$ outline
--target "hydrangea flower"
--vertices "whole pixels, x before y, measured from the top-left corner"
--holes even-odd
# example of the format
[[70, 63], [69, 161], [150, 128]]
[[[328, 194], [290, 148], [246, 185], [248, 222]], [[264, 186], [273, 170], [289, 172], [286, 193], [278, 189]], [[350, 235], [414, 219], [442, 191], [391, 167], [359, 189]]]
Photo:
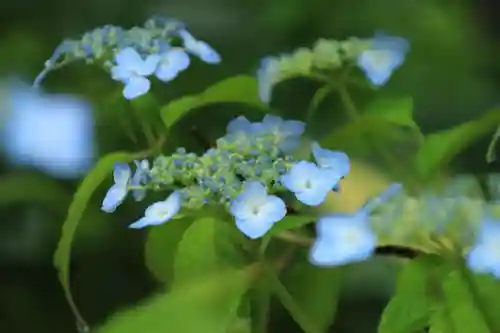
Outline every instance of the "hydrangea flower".
[[206, 42], [195, 39], [188, 31], [183, 29], [179, 31], [179, 35], [182, 39], [185, 47], [187, 51], [195, 55], [199, 58], [206, 63], [211, 64], [219, 64], [221, 61], [221, 56], [209, 45]]
[[113, 79], [124, 83], [125, 85], [123, 92], [124, 97], [129, 100], [134, 99], [148, 92], [150, 88], [150, 81], [146, 78], [156, 71], [161, 58], [158, 54], [152, 54], [143, 59], [139, 53], [133, 47], [127, 47], [117, 52], [115, 56], [116, 66], [111, 68], [111, 74]]
[[128, 164], [122, 163], [115, 163], [114, 166], [113, 176], [114, 184], [110, 187], [105, 196], [102, 203], [101, 209], [105, 212], [110, 213], [114, 212], [119, 205], [124, 201], [127, 195], [131, 181], [132, 172]]
[[91, 106], [83, 100], [69, 95], [53, 95], [45, 94], [38, 90], [21, 84], [5, 83], [4, 114], [1, 142], [8, 161], [14, 165], [21, 166], [32, 166], [56, 178], [74, 178], [82, 176], [92, 166], [92, 162], [95, 155], [94, 136], [94, 124]]
[[284, 120], [280, 117], [272, 115], [266, 115], [262, 121], [262, 125], [263, 131], [273, 134], [276, 138], [279, 149], [285, 152], [290, 152], [297, 147], [299, 143], [300, 137], [304, 132], [305, 128], [305, 123], [301, 121], [289, 120]]
[[281, 182], [287, 189], [294, 193], [296, 198], [303, 203], [310, 206], [316, 206], [321, 204], [325, 200], [327, 195], [331, 190], [331, 184], [324, 180], [327, 176], [324, 171], [319, 168], [314, 163], [306, 161], [301, 161], [294, 164], [290, 170], [286, 174], [281, 177]]
[[317, 238], [310, 252], [309, 259], [312, 264], [319, 266], [337, 266], [365, 260], [370, 257], [373, 253], [377, 244], [377, 238], [370, 227], [369, 220], [369, 214], [366, 209], [362, 209], [353, 215], [336, 214], [323, 217], [316, 223]]
[[166, 200], [154, 203], [147, 208], [143, 217], [129, 226], [129, 228], [135, 229], [139, 229], [151, 225], [159, 225], [164, 223], [168, 221], [174, 217], [179, 211], [181, 207], [182, 202], [182, 198], [180, 193], [176, 191], [171, 194]]
[[261, 101], [267, 104], [271, 102], [273, 87], [276, 83], [279, 77], [280, 71], [280, 66], [279, 59], [272, 57], [266, 57], [261, 60], [260, 67], [257, 71], [257, 76], [259, 95]]
[[357, 60], [358, 65], [372, 83], [377, 86], [382, 86], [387, 82], [394, 71], [401, 66], [409, 49], [409, 43], [406, 39], [399, 37], [386, 36], [380, 33], [377, 33], [371, 42], [369, 48], [361, 53]]
[[323, 170], [324, 170], [326, 175], [325, 181], [329, 183], [331, 188], [338, 191], [338, 182], [347, 175], [350, 170], [350, 162], [348, 157], [345, 153], [338, 151], [333, 151], [326, 149], [321, 148], [318, 142], [313, 141], [311, 145], [312, 152], [318, 166]]
[[238, 116], [238, 117], [234, 119], [229, 122], [227, 128], [227, 133], [229, 134], [242, 133], [250, 134], [254, 134], [262, 132], [262, 124], [260, 123], [253, 123], [249, 121], [246, 117], [242, 116]]
[[[136, 165], [136, 171], [133, 176], [131, 180], [131, 185], [138, 187], [145, 185], [150, 178], [151, 177], [150, 172], [150, 166], [148, 160], [144, 160], [140, 161], [134, 161]], [[134, 188], [132, 191], [133, 198], [137, 201], [142, 201], [145, 197], [146, 193], [145, 189]]]
[[489, 219], [483, 221], [481, 229], [479, 231], [476, 242], [466, 256], [466, 263], [471, 270], [477, 273], [489, 273], [500, 279], [500, 222]]
[[190, 59], [186, 52], [181, 48], [170, 48], [161, 54], [159, 64], [155, 72], [155, 76], [160, 80], [164, 82], [168, 82], [176, 78], [179, 73], [185, 70], [189, 67], [190, 63]]
[[275, 223], [283, 219], [287, 213], [285, 203], [279, 197], [272, 195], [268, 195], [266, 188], [260, 182], [248, 182], [245, 186], [243, 192], [236, 197], [230, 204], [230, 214], [235, 217], [237, 228], [251, 239], [256, 239], [261, 237], [271, 229]]

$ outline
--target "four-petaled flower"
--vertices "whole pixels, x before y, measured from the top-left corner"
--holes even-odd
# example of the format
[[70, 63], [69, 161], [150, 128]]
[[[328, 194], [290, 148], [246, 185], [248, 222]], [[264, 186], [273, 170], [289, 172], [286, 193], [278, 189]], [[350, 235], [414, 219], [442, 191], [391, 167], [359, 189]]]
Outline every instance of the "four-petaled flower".
[[266, 132], [271, 133], [277, 138], [277, 143], [280, 149], [284, 152], [290, 152], [297, 147], [299, 143], [300, 137], [303, 133], [305, 129], [305, 123], [301, 121], [289, 120], [284, 120], [280, 117], [271, 115], [266, 115], [263, 120], [262, 123], [263, 130]]
[[132, 172], [128, 164], [120, 163], [116, 162], [114, 165], [113, 177], [114, 181], [114, 185], [111, 186], [107, 192], [103, 200], [101, 209], [105, 212], [110, 213], [114, 212], [119, 205], [123, 202], [127, 195], [131, 181]]
[[325, 199], [327, 195], [332, 189], [331, 185], [327, 180], [328, 174], [321, 169], [314, 163], [306, 161], [301, 161], [294, 164], [289, 171], [289, 172], [282, 176], [281, 179], [282, 184], [289, 190], [294, 193], [296, 198], [303, 203], [310, 206], [316, 206], [321, 204]]
[[475, 244], [466, 256], [466, 261], [469, 268], [476, 273], [489, 273], [500, 279], [500, 222], [489, 219], [484, 219]]
[[148, 55], [144, 60], [139, 53], [132, 47], [128, 47], [117, 52], [115, 56], [116, 66], [111, 68], [111, 74], [113, 79], [124, 83], [125, 85], [123, 92], [124, 97], [130, 100], [138, 97], [148, 92], [151, 84], [147, 77], [156, 71], [161, 57], [157, 54]]
[[329, 183], [331, 189], [338, 190], [338, 185], [339, 181], [347, 175], [350, 169], [350, 162], [348, 157], [345, 153], [338, 151], [333, 151], [326, 149], [321, 148], [318, 142], [312, 142], [311, 146], [313, 155], [319, 167], [324, 171], [326, 175], [325, 182]]
[[176, 191], [171, 194], [166, 200], [154, 203], [147, 208], [143, 217], [137, 221], [128, 226], [130, 228], [135, 229], [139, 229], [151, 225], [159, 225], [164, 223], [168, 221], [174, 217], [179, 211], [181, 207], [182, 201], [182, 197], [180, 193]]
[[189, 67], [190, 63], [190, 59], [186, 52], [181, 48], [169, 48], [164, 52], [160, 54], [160, 60], [157, 68], [155, 72], [155, 76], [160, 80], [164, 82], [168, 82], [176, 78], [179, 73], [185, 70]]
[[5, 93], [3, 101], [5, 103], [3, 124], [1, 133], [2, 137], [1, 143], [9, 163], [20, 166], [32, 166], [54, 177], [67, 179], [80, 177], [90, 168], [95, 154], [94, 141], [94, 123], [91, 105], [85, 101], [69, 95], [57, 95], [45, 94], [39, 90], [27, 86], [22, 83], [10, 82], [5, 82], [6, 87], [0, 87], [0, 94]]
[[282, 199], [273, 195], [268, 195], [266, 188], [260, 182], [248, 182], [242, 193], [237, 196], [231, 203], [230, 208], [230, 214], [235, 217], [237, 228], [251, 239], [256, 239], [261, 237], [269, 231], [275, 223], [283, 219], [286, 214], [286, 206]]
[[280, 70], [279, 64], [279, 59], [272, 57], [266, 57], [261, 60], [260, 66], [256, 73], [258, 84], [259, 96], [262, 102], [266, 103], [270, 103], [272, 97], [272, 93], [273, 87], [276, 83], [279, 78]]
[[196, 39], [186, 30], [179, 31], [179, 35], [182, 39], [185, 47], [187, 51], [195, 55], [199, 58], [206, 63], [211, 64], [219, 64], [221, 61], [221, 56], [209, 45], [205, 42]]
[[366, 210], [362, 209], [353, 215], [345, 215], [339, 214], [322, 217], [316, 224], [317, 237], [311, 249], [309, 259], [312, 264], [319, 266], [337, 266], [362, 261], [370, 257], [373, 253], [377, 244], [377, 238], [371, 229], [369, 223], [369, 214]]
[[409, 49], [409, 43], [406, 39], [399, 37], [386, 36], [378, 32], [371, 41], [369, 48], [361, 53], [357, 60], [358, 65], [372, 83], [377, 86], [382, 86], [387, 82], [394, 71], [402, 64]]
[[136, 165], [136, 170], [131, 180], [130, 186], [137, 187], [132, 189], [132, 195], [136, 201], [141, 201], [145, 198], [146, 190], [142, 188], [139, 188], [147, 183], [151, 176], [150, 173], [150, 166], [148, 160], [144, 160], [140, 161], [134, 161]]

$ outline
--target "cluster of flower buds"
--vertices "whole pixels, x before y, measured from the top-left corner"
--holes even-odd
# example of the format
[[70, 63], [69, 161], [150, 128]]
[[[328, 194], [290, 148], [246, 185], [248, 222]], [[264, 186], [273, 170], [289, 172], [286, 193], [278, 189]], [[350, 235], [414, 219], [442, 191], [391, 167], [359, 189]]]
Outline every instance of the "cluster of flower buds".
[[49, 72], [60, 68], [76, 61], [84, 60], [88, 63], [95, 63], [100, 65], [106, 70], [110, 72], [113, 79], [123, 83], [125, 87], [123, 93], [125, 98], [133, 99], [148, 92], [150, 87], [148, 76], [154, 75], [163, 82], [168, 82], [172, 80], [182, 71], [188, 68], [190, 61], [188, 54], [192, 54], [209, 64], [217, 64], [221, 62], [221, 56], [204, 41], [197, 40], [186, 28], [185, 24], [177, 20], [154, 17], [147, 20], [142, 27], [133, 27], [127, 30], [121, 27], [110, 25], [94, 29], [86, 33], [79, 39], [69, 39], [62, 42], [56, 49], [50, 59], [46, 61], [44, 69], [36, 78], [33, 85], [37, 88]]

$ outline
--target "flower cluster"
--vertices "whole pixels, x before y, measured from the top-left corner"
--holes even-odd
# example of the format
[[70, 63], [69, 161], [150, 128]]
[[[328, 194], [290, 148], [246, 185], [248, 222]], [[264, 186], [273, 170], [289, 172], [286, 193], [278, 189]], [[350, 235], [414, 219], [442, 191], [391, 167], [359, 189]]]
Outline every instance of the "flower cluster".
[[402, 64], [409, 49], [409, 42], [403, 38], [390, 36], [377, 32], [373, 38], [365, 39], [351, 38], [345, 41], [319, 39], [311, 49], [301, 47], [291, 54], [282, 55], [278, 57], [269, 56], [262, 59], [257, 74], [257, 79], [259, 83], [259, 94], [262, 101], [266, 103], [270, 103], [273, 86], [282, 81], [295, 76], [313, 76], [331, 73], [355, 64], [362, 70], [373, 85], [380, 86], [386, 84], [393, 72]]
[[45, 67], [35, 80], [34, 86], [38, 86], [48, 72], [59, 68], [77, 60], [84, 60], [90, 63], [98, 63], [111, 73], [112, 78], [117, 81], [122, 82], [125, 86], [123, 94], [126, 99], [133, 99], [146, 93], [150, 87], [150, 82], [147, 77], [154, 74], [160, 81], [167, 82], [172, 80], [181, 72], [188, 68], [190, 61], [189, 53], [195, 55], [208, 64], [217, 64], [221, 62], [221, 56], [205, 42], [198, 40], [188, 31], [183, 23], [175, 20], [155, 17], [146, 21], [142, 27], [134, 27], [127, 30], [117, 26], [108, 25], [98, 28], [86, 33], [78, 40], [65, 40], [58, 46], [50, 59], [45, 63]]
[[181, 208], [198, 209], [209, 204], [223, 205], [235, 219], [237, 227], [250, 238], [260, 238], [276, 223], [284, 218], [287, 212], [285, 202], [277, 195], [286, 191], [292, 192], [299, 201], [310, 206], [319, 205], [332, 190], [338, 189], [338, 182], [349, 172], [349, 158], [343, 153], [324, 149], [315, 141], [311, 147], [316, 163], [296, 160], [289, 154], [297, 147], [306, 125], [299, 121], [286, 121], [277, 116], [267, 115], [262, 122], [252, 123], [244, 117], [238, 117], [228, 124], [226, 135], [217, 140], [215, 147], [210, 149], [200, 156], [187, 152], [181, 148], [169, 156], [159, 156], [153, 162], [150, 168], [148, 161], [136, 162], [136, 170], [134, 174], [128, 165], [116, 163], [114, 174], [114, 184], [107, 193], [101, 209], [107, 212], [113, 212], [131, 190], [136, 200], [142, 200], [146, 190], [171, 191], [170, 196], [164, 201], [152, 204], [145, 212], [145, 216], [130, 226], [135, 228], [164, 223], [178, 213]]

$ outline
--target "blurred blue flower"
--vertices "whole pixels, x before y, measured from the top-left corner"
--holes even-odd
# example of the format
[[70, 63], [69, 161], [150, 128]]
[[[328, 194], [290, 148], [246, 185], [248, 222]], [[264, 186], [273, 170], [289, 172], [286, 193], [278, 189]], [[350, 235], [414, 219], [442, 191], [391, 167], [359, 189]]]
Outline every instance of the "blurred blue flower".
[[255, 133], [259, 133], [262, 129], [262, 124], [260, 123], [253, 123], [249, 121], [246, 117], [242, 116], [238, 116], [238, 117], [234, 119], [229, 122], [227, 128], [227, 132], [228, 134], [241, 133], [249, 133], [247, 134]]
[[154, 73], [160, 61], [160, 57], [158, 54], [150, 55], [144, 60], [138, 52], [133, 47], [128, 47], [117, 52], [115, 56], [116, 66], [111, 68], [111, 74], [113, 79], [124, 83], [125, 85], [123, 92], [124, 97], [130, 100], [138, 97], [148, 92], [150, 88], [150, 81], [146, 77]]
[[314, 163], [306, 161], [301, 161], [294, 164], [288, 172], [281, 179], [282, 184], [289, 190], [294, 193], [296, 198], [303, 203], [310, 206], [316, 206], [321, 204], [325, 200], [327, 195], [331, 190], [331, 184], [325, 180], [326, 176], [325, 172], [319, 168]]
[[350, 169], [350, 162], [348, 157], [345, 153], [338, 151], [333, 151], [326, 149], [321, 148], [318, 142], [313, 141], [311, 145], [312, 152], [318, 166], [325, 171], [327, 176], [325, 182], [330, 183], [330, 187], [335, 190], [338, 190], [338, 182], [347, 175]]
[[206, 63], [211, 64], [219, 64], [222, 60], [220, 55], [209, 45], [206, 42], [197, 40], [186, 30], [179, 31], [179, 35], [182, 39], [185, 47], [187, 51], [195, 55], [199, 58]]
[[[150, 178], [150, 166], [148, 160], [143, 160], [141, 161], [134, 161], [136, 165], [136, 170], [133, 176], [131, 181], [131, 185], [135, 187], [139, 187], [145, 185]], [[131, 190], [133, 196], [136, 201], [141, 201], [145, 198], [146, 190], [142, 189], [135, 188]]]
[[39, 90], [20, 84], [14, 84], [4, 87], [5, 96], [4, 121], [2, 131], [2, 145], [7, 158], [10, 163], [20, 166], [32, 166], [57, 178], [76, 178], [82, 176], [91, 166], [95, 154], [94, 139], [94, 127], [92, 110], [91, 106], [82, 100], [68, 95], [54, 95], [44, 94]]
[[379, 86], [386, 84], [392, 74], [397, 68], [401, 66], [409, 49], [409, 43], [406, 39], [399, 37], [386, 36], [381, 33], [376, 33], [370, 44], [369, 48], [361, 53], [357, 59], [358, 65], [373, 84]]
[[280, 117], [272, 115], [266, 115], [262, 122], [262, 127], [264, 132], [270, 133], [276, 137], [277, 141], [278, 148], [284, 152], [290, 152], [294, 150], [298, 145], [300, 141], [300, 137], [303, 133], [305, 129], [305, 123], [300, 121], [290, 120], [284, 120]]
[[156, 77], [160, 80], [164, 82], [170, 81], [177, 77], [178, 74], [188, 68], [190, 64], [190, 59], [186, 52], [181, 48], [171, 48], [164, 52], [160, 55], [161, 59], [155, 73]]
[[262, 102], [266, 103], [270, 103], [272, 97], [272, 93], [273, 87], [276, 83], [279, 78], [280, 71], [279, 64], [279, 60], [274, 57], [266, 57], [261, 60], [260, 67], [257, 71], [257, 80], [258, 84], [259, 96]]
[[256, 239], [261, 237], [272, 228], [274, 224], [284, 218], [286, 214], [286, 207], [284, 202], [279, 197], [272, 195], [268, 195], [266, 188], [260, 182], [248, 182], [242, 193], [237, 196], [231, 203], [230, 208], [231, 215], [235, 217], [238, 229], [251, 239]]
[[131, 177], [132, 173], [130, 168], [128, 164], [122, 163], [114, 163], [114, 169], [113, 174], [114, 184], [110, 187], [105, 196], [102, 203], [101, 209], [105, 212], [110, 213], [114, 212], [119, 205], [123, 202], [127, 195], [131, 181]]
[[138, 229], [151, 225], [159, 225], [164, 223], [168, 221], [174, 217], [179, 211], [181, 207], [182, 202], [182, 198], [180, 193], [176, 191], [171, 194], [166, 200], [159, 202], [154, 203], [147, 208], [143, 217], [129, 226], [129, 228]]
[[371, 229], [369, 223], [369, 215], [366, 210], [362, 209], [353, 215], [336, 214], [323, 217], [316, 223], [317, 238], [310, 252], [309, 260], [313, 264], [319, 266], [337, 266], [349, 263], [362, 261], [370, 257], [373, 253], [377, 244], [377, 238]]
[[500, 279], [500, 222], [489, 219], [484, 219], [475, 244], [466, 256], [466, 262], [470, 270], [471, 270], [477, 273], [489, 273]]

